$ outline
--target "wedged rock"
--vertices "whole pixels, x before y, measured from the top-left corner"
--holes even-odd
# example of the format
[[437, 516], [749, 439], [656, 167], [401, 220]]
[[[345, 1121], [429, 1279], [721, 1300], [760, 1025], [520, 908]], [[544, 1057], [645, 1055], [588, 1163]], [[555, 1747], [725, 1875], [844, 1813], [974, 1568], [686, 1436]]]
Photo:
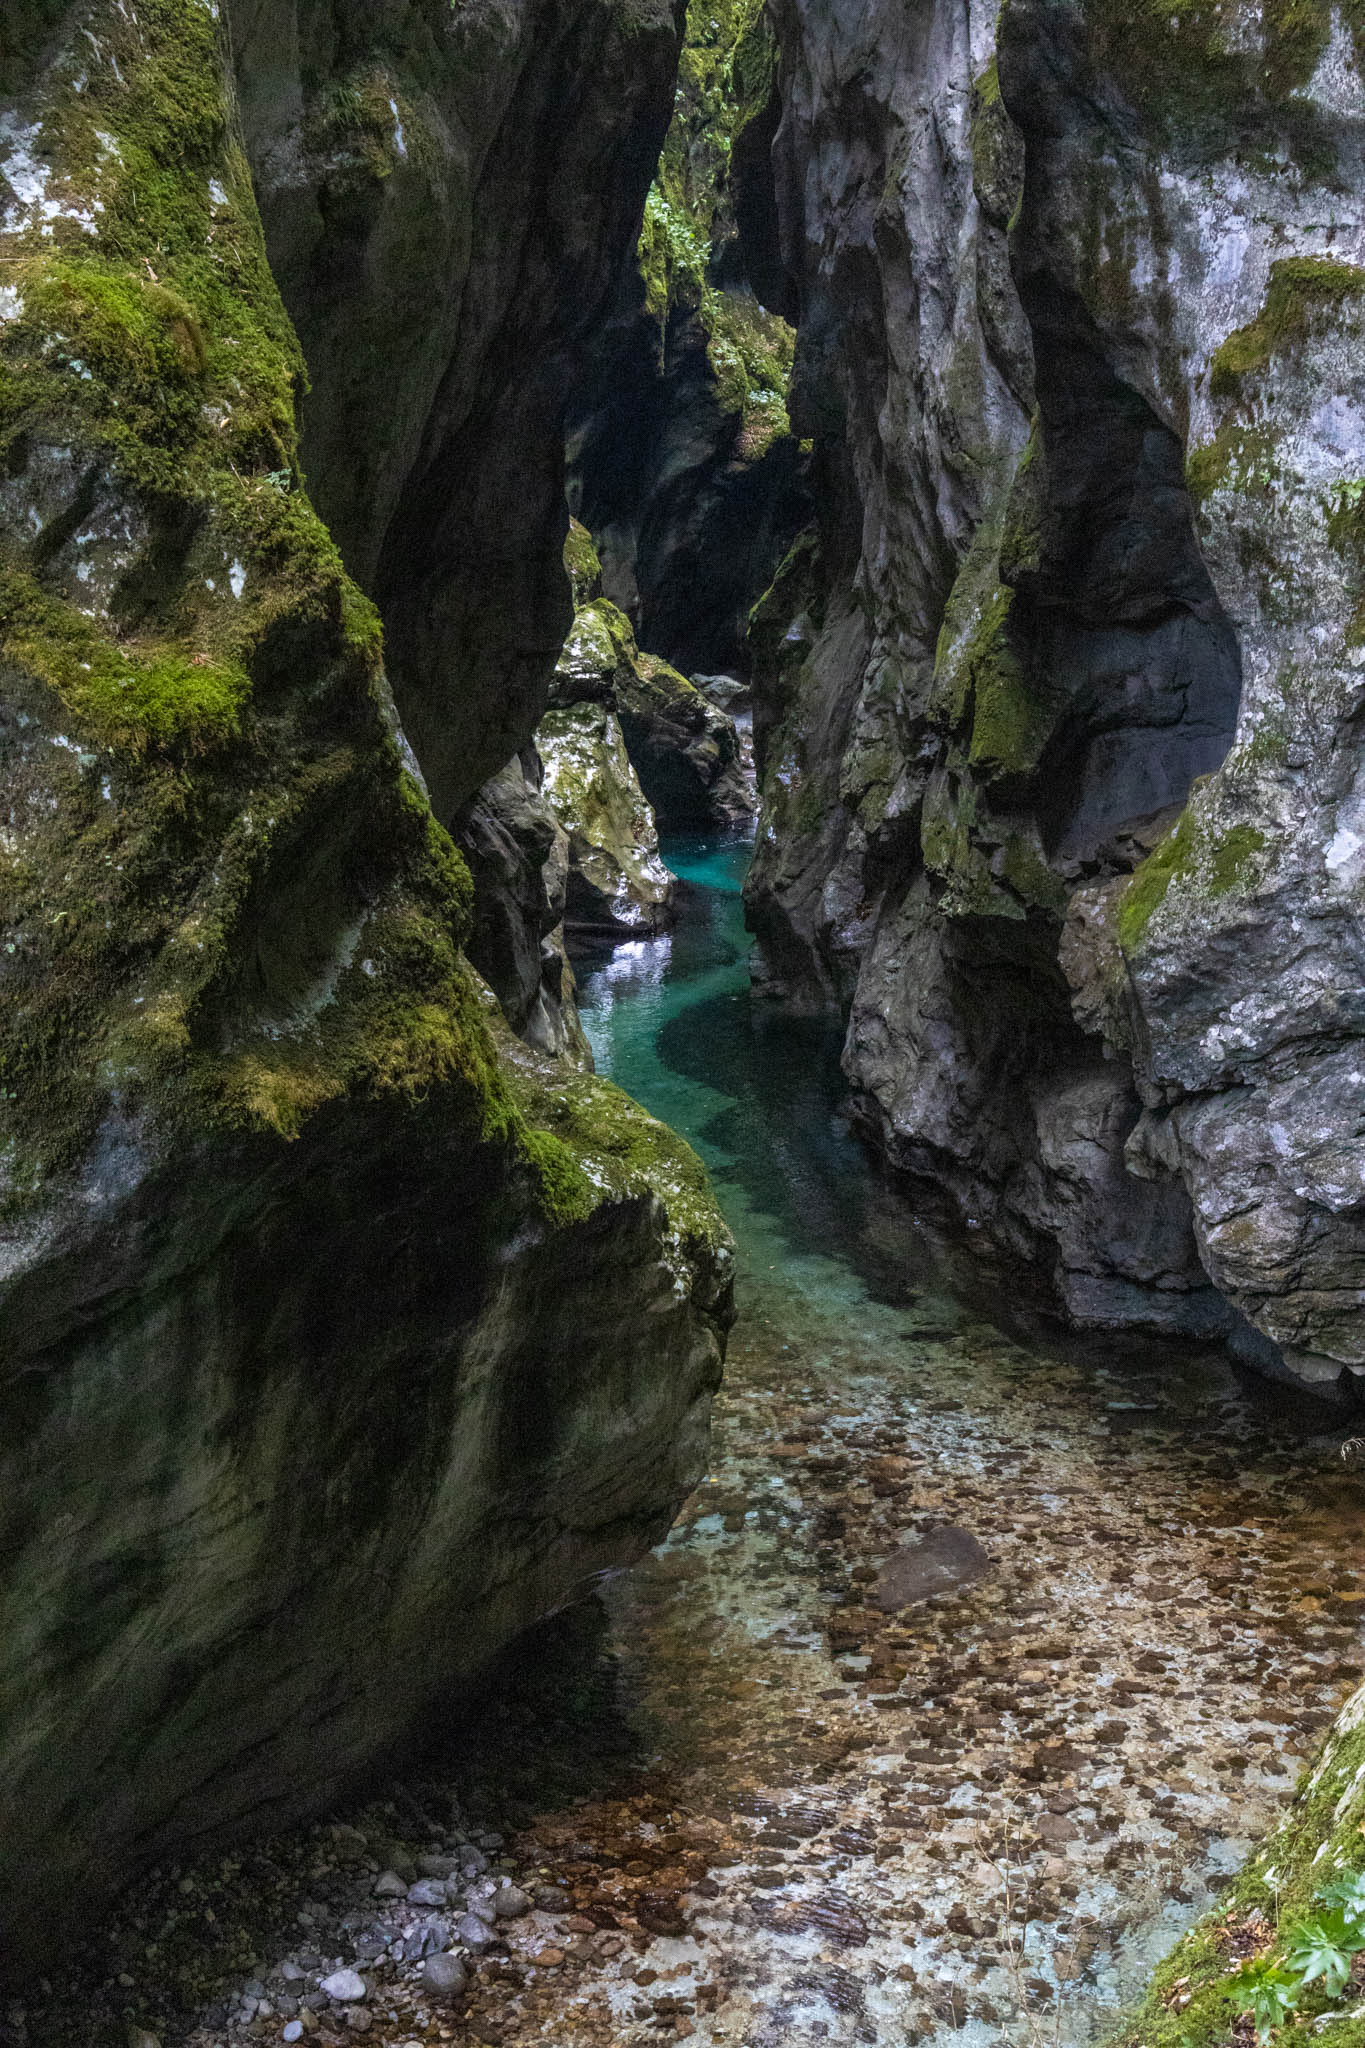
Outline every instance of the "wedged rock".
[[0, 330], [0, 782], [0, 1408], [0, 1951], [7, 1972], [41, 1960], [112, 1888], [189, 1844], [280, 1825], [319, 1806], [436, 1711], [448, 1719], [510, 1636], [658, 1538], [699, 1473], [729, 1307], [729, 1246], [693, 1155], [613, 1089], [519, 1043], [465, 959], [471, 885], [394, 718], [378, 623], [300, 487], [292, 404], [302, 360], [266, 265], [214, 10], [170, 0], [96, 1], [44, 49], [7, 50]]
[[675, 883], [659, 856], [657, 827], [633, 769], [616, 713], [604, 703], [585, 701], [548, 711], [537, 729], [537, 747], [543, 767], [545, 797], [566, 834], [568, 851], [564, 919], [568, 931], [630, 936], [657, 934], [671, 922]]
[[617, 714], [636, 776], [660, 823], [670, 829], [727, 826], [749, 821], [756, 804], [734, 718], [667, 662], [639, 650], [628, 617], [599, 592], [600, 570], [591, 537], [575, 520], [564, 556], [576, 589], [585, 592], [556, 667], [550, 700], [555, 708], [591, 701], [607, 705]]

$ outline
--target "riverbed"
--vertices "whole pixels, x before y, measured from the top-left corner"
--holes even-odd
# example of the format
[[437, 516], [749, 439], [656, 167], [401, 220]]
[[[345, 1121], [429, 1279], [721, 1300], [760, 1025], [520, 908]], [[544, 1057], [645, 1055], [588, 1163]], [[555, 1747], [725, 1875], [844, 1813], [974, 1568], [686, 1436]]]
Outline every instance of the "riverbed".
[[[823, 1021], [783, 1019], [750, 995], [739, 889], [748, 848], [738, 839], [667, 843], [685, 892], [677, 931], [579, 964], [584, 1020], [600, 1067], [683, 1132], [706, 1158], [736, 1239], [738, 1311], [708, 1477], [660, 1550], [540, 1633], [508, 1670], [498, 1707], [377, 1801], [306, 1837], [232, 1862], [225, 1897], [273, 1886], [226, 1992], [158, 2023], [160, 2048], [276, 2039], [324, 1967], [358, 1962], [371, 1987], [359, 2020], [309, 2006], [309, 2039], [595, 2048], [663, 2040], [760, 2048], [820, 2043], [1078, 2044], [1094, 2041], [1286, 1803], [1319, 1734], [1362, 1670], [1361, 1476], [1341, 1458], [1342, 1425], [1194, 1347], [1077, 1343], [1033, 1320], [978, 1261], [969, 1287], [927, 1219], [879, 1178], [843, 1116], [836, 1041]], [[503, 1924], [454, 2009], [414, 1994], [398, 1948], [398, 1907], [374, 1905], [375, 1871], [440, 1843], [454, 1813], [537, 1904]], [[175, 1924], [177, 1890], [200, 1881], [164, 1873], [136, 1933], [126, 1921], [103, 1997], [155, 2018], [171, 1956], [209, 1935]], [[986, 1555], [979, 1577], [897, 1613], [874, 1604], [879, 1573], [900, 1547], [946, 1526], [966, 1532]], [[97, 2037], [48, 2030], [36, 2017], [31, 2039], [71, 2048]]]

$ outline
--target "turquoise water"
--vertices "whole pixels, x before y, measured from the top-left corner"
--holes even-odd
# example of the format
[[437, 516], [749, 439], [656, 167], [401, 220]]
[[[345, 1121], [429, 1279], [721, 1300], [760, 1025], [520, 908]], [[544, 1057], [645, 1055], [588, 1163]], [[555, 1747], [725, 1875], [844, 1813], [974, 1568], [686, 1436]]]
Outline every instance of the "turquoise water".
[[782, 1272], [785, 1285], [825, 1306], [856, 1300], [917, 1301], [933, 1285], [936, 1318], [952, 1315], [929, 1248], [906, 1209], [878, 1178], [845, 1117], [839, 1029], [831, 1019], [790, 1017], [751, 993], [741, 891], [753, 844], [746, 837], [664, 837], [660, 852], [681, 885], [678, 923], [672, 934], [620, 946], [608, 956], [579, 961], [580, 1006], [598, 1069], [685, 1136], [706, 1163], [736, 1241], [741, 1272]]

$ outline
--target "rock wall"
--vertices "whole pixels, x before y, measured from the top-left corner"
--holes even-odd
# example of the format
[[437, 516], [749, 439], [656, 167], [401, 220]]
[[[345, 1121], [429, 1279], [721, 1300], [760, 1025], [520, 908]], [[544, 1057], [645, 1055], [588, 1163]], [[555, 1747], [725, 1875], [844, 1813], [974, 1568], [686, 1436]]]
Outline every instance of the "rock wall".
[[793, 348], [790, 289], [777, 250], [768, 149], [776, 116], [773, 40], [761, 0], [695, 0], [689, 10], [673, 116], [646, 211], [637, 268], [624, 277], [615, 313], [570, 413], [570, 501], [600, 547], [607, 596], [628, 615], [643, 648], [689, 673], [743, 670], [747, 616], [809, 513], [801, 453], [784, 408]]
[[478, 789], [520, 749], [544, 706], [547, 681], [573, 615], [559, 560], [565, 529], [562, 414], [581, 382], [633, 255], [646, 193], [671, 113], [681, 28], [669, 0], [518, 0], [450, 5], [449, 0], [229, 1], [245, 139], [275, 277], [299, 336], [313, 387], [301, 406], [302, 461], [315, 499], [349, 569], [383, 613], [394, 696], [443, 823], [455, 825]]
[[[465, 959], [471, 887], [393, 713], [378, 622], [303, 490], [293, 408], [304, 363], [269, 270], [233, 102], [219, 10], [198, 0], [91, 0], [34, 14], [0, 52], [0, 827], [0, 1837], [0, 1954], [8, 1971], [39, 1959], [111, 1886], [192, 1841], [279, 1823], [325, 1800], [441, 1700], [445, 1712], [510, 1635], [658, 1537], [699, 1472], [728, 1311], [729, 1247], [693, 1155], [611, 1088], [516, 1045]], [[369, 18], [447, 85], [468, 56], [471, 92], [505, 88], [544, 24], [452, 16], [442, 4], [422, 16], [441, 49], [411, 41], [418, 10]], [[435, 760], [446, 801], [509, 711], [478, 709], [489, 673], [470, 671], [451, 692], [469, 714], [460, 748]], [[563, 38], [626, 37], [642, 64], [672, 33], [624, 11], [564, 9]], [[626, 93], [618, 138], [620, 215], [642, 204], [649, 152]], [[374, 444], [351, 413], [354, 452], [388, 474], [390, 412], [376, 412]], [[532, 681], [533, 612], [511, 692], [538, 701], [554, 660]], [[315, 421], [326, 418], [326, 349], [313, 360]], [[540, 501], [528, 491], [527, 559], [535, 559]], [[383, 544], [367, 561], [381, 594]]]
[[1077, 1323], [1228, 1337], [1260, 1365], [1331, 1390], [1364, 1360], [1359, 1050], [1357, 479], [1363, 448], [1357, 368], [1365, 99], [1351, 33], [1326, 9], [1243, 8], [1224, 21], [1160, 6], [1135, 15], [1104, 0], [1010, 0], [996, 33], [993, 10], [935, 5], [908, 27], [873, 9], [855, 19], [780, 0], [783, 118], [774, 151], [787, 266], [800, 281], [801, 325], [791, 402], [794, 431], [815, 436], [821, 525], [761, 607], [756, 630], [764, 815], [748, 900], [770, 987], [792, 1000], [841, 1006], [850, 1018], [845, 1063], [869, 1126], [897, 1167], [946, 1187], [966, 1216], [1041, 1268], [1052, 1296]]

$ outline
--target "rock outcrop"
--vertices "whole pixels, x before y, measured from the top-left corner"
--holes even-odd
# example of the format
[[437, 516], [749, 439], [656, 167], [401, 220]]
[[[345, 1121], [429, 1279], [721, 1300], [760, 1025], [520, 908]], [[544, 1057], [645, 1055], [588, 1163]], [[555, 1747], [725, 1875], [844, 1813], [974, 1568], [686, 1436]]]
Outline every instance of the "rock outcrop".
[[789, 428], [785, 400], [793, 347], [790, 288], [777, 251], [769, 151], [777, 114], [772, 33], [760, 0], [695, 1], [689, 10], [674, 115], [646, 212], [637, 273], [626, 277], [610, 331], [570, 412], [570, 502], [599, 541], [608, 595], [630, 618], [642, 646], [690, 674], [742, 665], [747, 616], [809, 512], [801, 451]]
[[1357, 505], [1365, 429], [1356, 359], [1362, 292], [1365, 96], [1351, 33], [1328, 8], [1245, 10], [1234, 27], [1163, 6], [1135, 14], [1102, 0], [1011, 0], [999, 22], [934, 6], [908, 30], [876, 9], [848, 17], [780, 0], [783, 118], [775, 155], [787, 268], [799, 279], [801, 323], [791, 398], [794, 431], [814, 436], [820, 544], [798, 549], [756, 617], [756, 730], [765, 804], [749, 904], [773, 990], [847, 1012], [846, 1066], [866, 1119], [895, 1165], [948, 1187], [965, 1213], [1043, 1269], [1054, 1298], [1076, 1322], [1226, 1337], [1262, 1366], [1330, 1390], [1365, 1362], [1365, 1206], [1358, 1088], [1361, 962]]
[[313, 388], [301, 408], [302, 461], [316, 502], [351, 572], [383, 613], [392, 689], [442, 822], [456, 828], [476, 793], [522, 746], [544, 707], [547, 682], [572, 618], [559, 560], [564, 534], [563, 414], [569, 394], [581, 386], [632, 262], [643, 202], [671, 115], [681, 27], [669, 0], [552, 0], [451, 6], [448, 0], [344, 0], [322, 11], [293, 0], [229, 0], [245, 139], [274, 275], [301, 341]]
[[[693, 1155], [610, 1087], [516, 1043], [466, 961], [471, 887], [392, 711], [378, 622], [301, 487], [293, 404], [304, 364], [268, 267], [214, 7], [194, 0], [34, 9], [0, 59], [0, 437], [0, 882], [0, 1838], [0, 1949], [7, 1971], [37, 1957], [104, 1891], [189, 1842], [280, 1823], [324, 1800], [439, 1702], [444, 1716], [510, 1634], [658, 1537], [699, 1472], [728, 1309], [728, 1245]], [[337, 404], [364, 484], [349, 515], [328, 439], [328, 379], [364, 299], [348, 301], [327, 234], [311, 244], [335, 293], [312, 336], [319, 476], [375, 590], [394, 530], [409, 533], [456, 440], [490, 492], [518, 488], [477, 450], [511, 445], [496, 384], [481, 428], [456, 399], [451, 349], [412, 374], [443, 389], [440, 429], [405, 395], [402, 454], [385, 439], [393, 408]], [[537, 650], [559, 603], [536, 549], [541, 451], [518, 441], [535, 590], [525, 627], [427, 695], [412, 616], [397, 605], [408, 701], [422, 704], [444, 806], [524, 743], [553, 666]], [[506, 9], [482, 22], [435, 5], [405, 10], [418, 66], [484, 112], [496, 84], [521, 148], [545, 103], [544, 31]], [[584, 264], [604, 206], [632, 233], [650, 155], [625, 92], [609, 203], [577, 157], [556, 165], [556, 204], [573, 210]], [[670, 28], [636, 12], [563, 7], [565, 37], [590, 52], [605, 38], [662, 72]], [[418, 238], [432, 229], [371, 163], [348, 201]], [[429, 173], [441, 136], [399, 93], [384, 146]], [[416, 579], [450, 630], [457, 570]], [[259, 128], [265, 106], [246, 9], [237, 34]], [[320, 206], [307, 154], [292, 157], [302, 215]], [[461, 705], [444, 746], [438, 706]], [[285, 37], [285, 9], [254, 26]]]

